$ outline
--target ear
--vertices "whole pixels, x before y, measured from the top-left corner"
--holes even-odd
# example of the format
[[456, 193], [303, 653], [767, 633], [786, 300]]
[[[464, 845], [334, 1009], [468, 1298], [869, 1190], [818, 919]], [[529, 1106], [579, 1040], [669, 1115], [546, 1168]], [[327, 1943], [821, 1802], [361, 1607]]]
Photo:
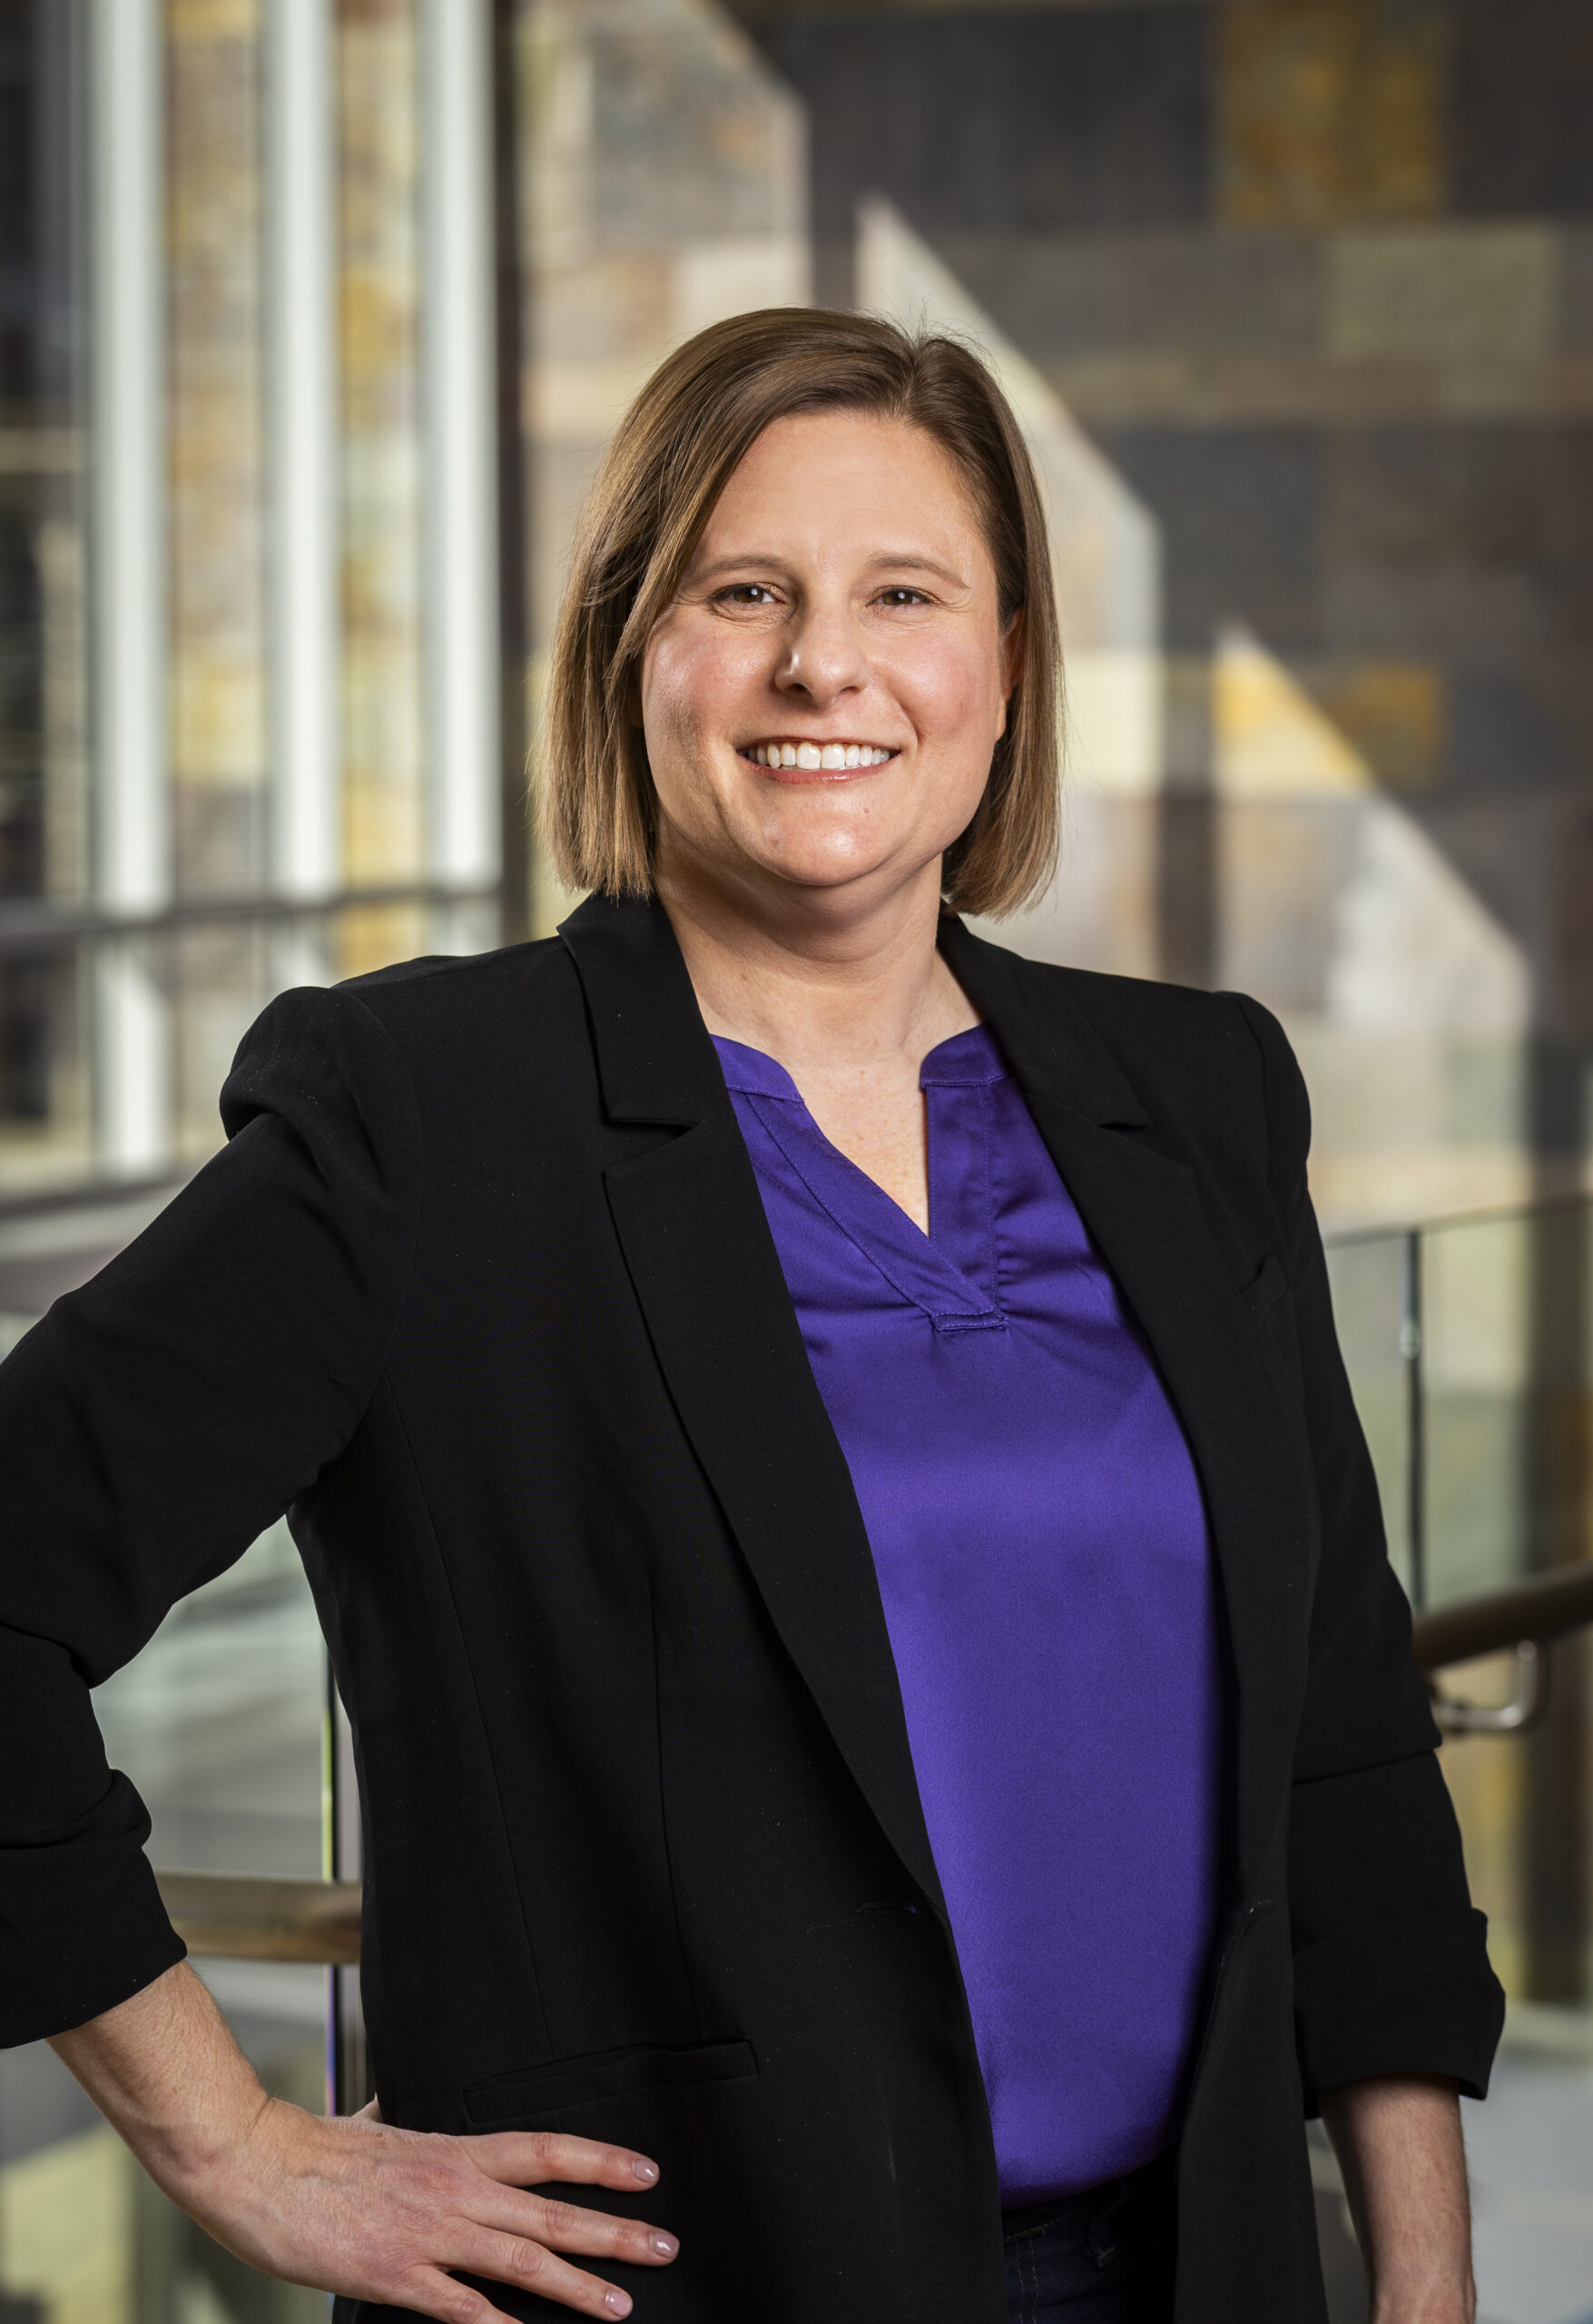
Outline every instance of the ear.
[[1007, 731], [1011, 695], [1022, 676], [1025, 648], [1025, 612], [1020, 606], [1012, 615], [1001, 641], [1002, 692], [997, 733], [998, 741]]
[[1026, 645], [1026, 612], [1020, 606], [1011, 617], [1002, 642], [1004, 695], [1008, 697], [1020, 681], [1023, 672]]

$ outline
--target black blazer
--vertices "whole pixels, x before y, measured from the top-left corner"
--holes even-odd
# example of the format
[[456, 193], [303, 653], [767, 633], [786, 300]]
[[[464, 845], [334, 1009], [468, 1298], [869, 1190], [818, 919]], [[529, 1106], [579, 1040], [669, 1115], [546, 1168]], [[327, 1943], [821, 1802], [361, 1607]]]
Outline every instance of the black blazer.
[[[124, 1777], [107, 1775], [87, 1689], [139, 1649], [172, 1600], [221, 1570], [290, 1504], [355, 1731], [368, 1856], [363, 1982], [376, 2080], [387, 2120], [452, 2132], [555, 2124], [650, 2152], [664, 2176], [636, 2210], [680, 2230], [682, 2257], [629, 2284], [653, 2324], [998, 2324], [1004, 2313], [997, 2175], [970, 2022], [922, 1817], [870, 1550], [845, 1464], [812, 1378], [745, 1148], [667, 920], [656, 906], [587, 902], [556, 940], [473, 960], [429, 960], [273, 1003], [245, 1040], [222, 1101], [231, 1142], [138, 1242], [33, 1330], [0, 1371], [4, 1749], [0, 1986], [10, 2042], [71, 2026], [135, 1990], [179, 1956], [141, 1850], [148, 1821]], [[1303, 2120], [1316, 2089], [1388, 2070], [1434, 2070], [1480, 2092], [1501, 2019], [1342, 1367], [1305, 1187], [1306, 1097], [1282, 1032], [1254, 1002], [1029, 964], [948, 923], [946, 955], [1004, 1046], [1070, 1192], [1146, 1333], [1194, 1447], [1220, 1566], [1234, 1699], [1227, 1898], [1180, 2152], [1179, 2324], [1323, 2318]], [[498, 2303], [528, 2319], [565, 2312], [496, 2288]]]

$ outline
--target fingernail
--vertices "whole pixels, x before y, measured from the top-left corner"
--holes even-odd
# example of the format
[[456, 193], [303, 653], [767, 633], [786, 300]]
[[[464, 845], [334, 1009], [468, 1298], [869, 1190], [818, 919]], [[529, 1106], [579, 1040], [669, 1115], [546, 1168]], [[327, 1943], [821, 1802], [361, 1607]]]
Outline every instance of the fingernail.
[[658, 2166], [651, 2161], [642, 2158], [634, 2158], [632, 2166], [634, 2176], [644, 2184], [651, 2184], [656, 2181], [659, 2176]]
[[611, 2314], [622, 2318], [629, 2314], [632, 2305], [629, 2296], [618, 2289], [611, 2289], [604, 2294], [604, 2306]]
[[655, 2255], [666, 2259], [674, 2257], [678, 2248], [677, 2240], [670, 2234], [661, 2231], [652, 2233], [649, 2237], [649, 2247]]

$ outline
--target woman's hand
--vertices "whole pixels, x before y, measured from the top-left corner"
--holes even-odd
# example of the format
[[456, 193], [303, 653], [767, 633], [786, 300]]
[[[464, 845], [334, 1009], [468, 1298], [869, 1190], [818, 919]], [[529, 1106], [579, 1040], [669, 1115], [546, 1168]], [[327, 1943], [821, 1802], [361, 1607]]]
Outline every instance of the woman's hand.
[[674, 2258], [676, 2239], [655, 2228], [526, 2191], [533, 2184], [595, 2185], [630, 2194], [658, 2182], [657, 2165], [628, 2151], [558, 2134], [501, 2133], [465, 2138], [408, 2132], [381, 2122], [374, 2107], [349, 2120], [327, 2120], [266, 2095], [204, 1986], [184, 1963], [127, 2002], [52, 2043], [164, 2191], [227, 2249], [262, 2271], [294, 2282], [434, 2317], [442, 2324], [510, 2324], [482, 2292], [457, 2280], [460, 2273], [506, 2283], [598, 2319], [629, 2315], [630, 2296], [573, 2260], [610, 2259], [656, 2267]]
[[1412, 2075], [1370, 2079], [1322, 2093], [1322, 2112], [1341, 2165], [1372, 2293], [1372, 2324], [1472, 2324], [1475, 2314], [1469, 2199], [1460, 2108], [1453, 2083], [1441, 2078]]
[[631, 2312], [630, 2297], [562, 2255], [660, 2265], [675, 2256], [675, 2240], [661, 2230], [524, 2191], [528, 2185], [550, 2182], [603, 2186], [629, 2193], [657, 2182], [657, 2168], [637, 2154], [572, 2137], [508, 2133], [458, 2138], [407, 2132], [368, 2118], [326, 2120], [268, 2098], [241, 2148], [187, 2187], [170, 2191], [217, 2240], [269, 2275], [429, 2315], [447, 2324], [491, 2324], [502, 2314], [482, 2293], [456, 2280], [457, 2271], [512, 2285], [595, 2317], [620, 2318]]

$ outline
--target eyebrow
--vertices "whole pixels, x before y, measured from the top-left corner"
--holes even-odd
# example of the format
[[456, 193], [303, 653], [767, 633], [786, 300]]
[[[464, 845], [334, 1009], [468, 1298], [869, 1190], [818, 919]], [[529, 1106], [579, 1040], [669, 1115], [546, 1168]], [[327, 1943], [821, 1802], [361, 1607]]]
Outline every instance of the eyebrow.
[[[969, 586], [969, 577], [938, 560], [919, 553], [885, 551], [868, 559], [866, 571], [913, 571], [933, 574], [959, 587]], [[782, 572], [788, 568], [782, 559], [753, 552], [732, 554], [717, 558], [708, 566], [693, 568], [693, 577], [701, 583], [732, 571]]]

